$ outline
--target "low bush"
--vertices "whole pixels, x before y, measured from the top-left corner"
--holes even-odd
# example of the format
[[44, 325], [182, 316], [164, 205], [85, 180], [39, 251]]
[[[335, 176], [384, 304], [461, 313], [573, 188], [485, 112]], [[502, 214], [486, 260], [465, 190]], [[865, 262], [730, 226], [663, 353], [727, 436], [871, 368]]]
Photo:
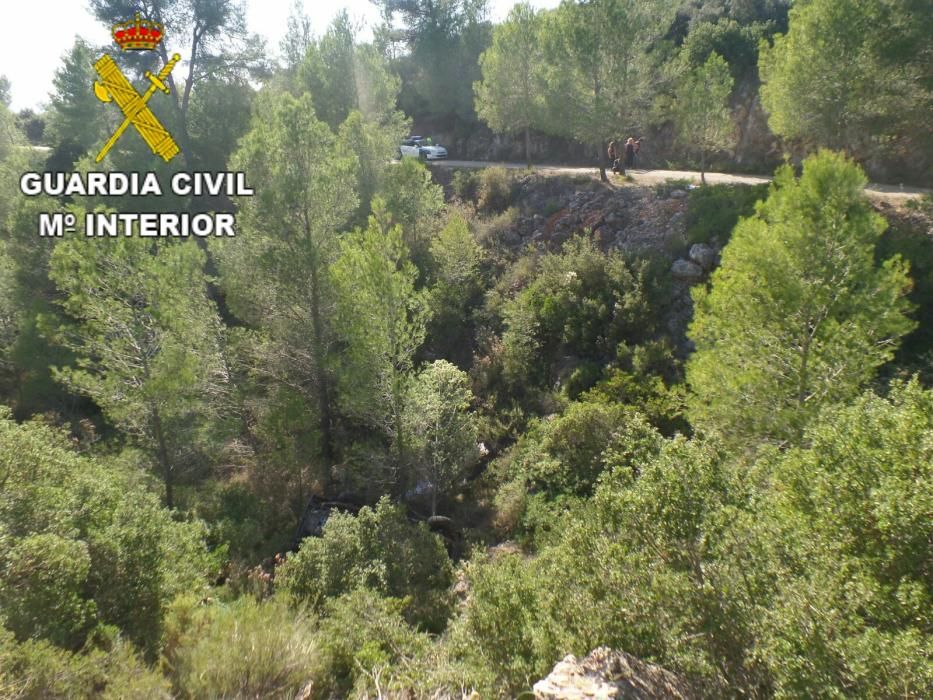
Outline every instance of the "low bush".
[[195, 598], [187, 597], [175, 601], [166, 622], [165, 659], [176, 691], [182, 698], [239, 698], [294, 697], [312, 678], [315, 672], [316, 648], [314, 638], [315, 621], [313, 617], [279, 599], [258, 602], [248, 597], [240, 598], [230, 604], [210, 603], [201, 605]]
[[422, 523], [415, 525], [408, 521], [404, 508], [383, 498], [375, 508], [363, 508], [357, 516], [334, 512], [325, 525], [322, 537], [305, 539], [298, 552], [288, 558], [277, 574], [277, 586], [295, 601], [308, 603], [313, 610], [321, 610], [329, 599], [333, 599], [359, 588], [367, 588], [386, 596], [401, 598], [410, 594], [412, 601], [405, 613], [412, 622], [433, 630], [443, 629], [450, 609], [449, 588], [452, 582], [452, 566], [441, 540]]
[[0, 696], [6, 700], [122, 700], [128, 698], [146, 698], [150, 700], [168, 700], [172, 697], [170, 684], [158, 671], [145, 664], [131, 645], [115, 636], [108, 640], [100, 639], [106, 648], [90, 645], [78, 654], [64, 650], [43, 640], [29, 640], [18, 644], [12, 632], [0, 626]]
[[73, 451], [67, 435], [40, 423], [16, 424], [0, 406], [0, 473], [5, 483], [0, 498], [0, 602], [18, 639], [45, 639], [72, 650], [79, 648], [95, 626], [114, 625], [153, 659], [157, 654], [165, 605], [181, 592], [202, 590], [217, 563], [205, 548], [205, 528], [201, 522], [180, 522], [120, 464], [82, 456]]
[[504, 241], [507, 231], [517, 224], [519, 216], [518, 210], [513, 207], [494, 215], [478, 219], [474, 223], [477, 242], [484, 248], [488, 250], [495, 250], [504, 246]]
[[457, 170], [454, 174], [451, 182], [451, 186], [454, 196], [463, 202], [476, 202], [479, 185], [479, 173], [474, 170]]
[[414, 658], [426, 654], [431, 644], [430, 636], [410, 628], [403, 615], [407, 601], [382, 597], [372, 591], [358, 590], [327, 603], [317, 636], [319, 647], [315, 662], [314, 691], [334, 697], [372, 698], [380, 696], [380, 690], [390, 685], [412, 686], [406, 680], [406, 669]]
[[479, 175], [479, 184], [477, 194], [477, 204], [481, 210], [492, 213], [502, 212], [512, 205], [514, 193], [514, 179], [507, 169], [500, 167], [490, 167], [482, 170]]
[[752, 185], [710, 185], [690, 190], [685, 224], [689, 244], [712, 242], [713, 237], [717, 239], [720, 245], [725, 245], [740, 218], [751, 216], [754, 212], [756, 202], [765, 198], [768, 191], [768, 184]]
[[472, 560], [465, 568], [464, 573], [470, 589], [470, 599], [462, 613], [452, 625], [450, 639], [454, 653], [460, 657], [478, 680], [486, 676], [504, 697], [514, 697], [548, 673], [557, 659], [542, 656], [534, 634], [540, 620], [538, 604], [540, 588], [551, 583], [537, 579], [534, 562], [525, 561], [520, 555], [506, 554], [491, 560], [481, 557]]

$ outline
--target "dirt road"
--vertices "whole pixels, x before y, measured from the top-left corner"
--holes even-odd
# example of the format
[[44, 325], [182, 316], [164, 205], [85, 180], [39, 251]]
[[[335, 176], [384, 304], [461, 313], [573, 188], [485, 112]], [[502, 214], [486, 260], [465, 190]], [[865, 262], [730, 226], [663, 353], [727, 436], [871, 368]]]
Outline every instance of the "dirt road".
[[[884, 200], [893, 204], [901, 204], [910, 199], [918, 198], [933, 192], [929, 189], [871, 183], [866, 188], [866, 192], [874, 199]], [[669, 180], [684, 180], [699, 183], [700, 173], [692, 171], [628, 169], [627, 173], [638, 184], [648, 185], [662, 183]], [[474, 169], [498, 166], [510, 169], [526, 169], [525, 164], [512, 162], [495, 162], [452, 160], [430, 162], [430, 166], [457, 169]], [[771, 176], [743, 175], [707, 172], [706, 181], [711, 184], [757, 184], [771, 181]], [[592, 167], [580, 167], [542, 164], [533, 166], [534, 171], [546, 174], [579, 175], [598, 177], [598, 171]], [[618, 176], [609, 173], [611, 180], [618, 180]]]

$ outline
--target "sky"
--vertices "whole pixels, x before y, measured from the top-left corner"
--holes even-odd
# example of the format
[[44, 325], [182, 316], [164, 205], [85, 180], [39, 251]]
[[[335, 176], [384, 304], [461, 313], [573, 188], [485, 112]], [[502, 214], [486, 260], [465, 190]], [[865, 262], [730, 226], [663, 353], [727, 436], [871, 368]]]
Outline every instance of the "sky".
[[[63, 55], [72, 45], [77, 34], [93, 45], [112, 44], [109, 28], [98, 23], [88, 10], [86, 0], [6, 0], [7, 9], [0, 20], [0, 75], [5, 75], [12, 83], [12, 108], [17, 111], [24, 108], [37, 108], [47, 102], [55, 70], [59, 67]], [[245, 0], [248, 30], [264, 37], [271, 52], [277, 53], [291, 7], [291, 0]], [[379, 21], [378, 10], [367, 0], [350, 0], [329, 2], [325, 0], [304, 0], [305, 12], [311, 19], [315, 35], [323, 34], [334, 15], [345, 7], [354, 22], [368, 28]], [[490, 0], [491, 17], [495, 22], [503, 19], [516, 0]], [[532, 0], [530, 4], [542, 8], [556, 7], [560, 0]]]

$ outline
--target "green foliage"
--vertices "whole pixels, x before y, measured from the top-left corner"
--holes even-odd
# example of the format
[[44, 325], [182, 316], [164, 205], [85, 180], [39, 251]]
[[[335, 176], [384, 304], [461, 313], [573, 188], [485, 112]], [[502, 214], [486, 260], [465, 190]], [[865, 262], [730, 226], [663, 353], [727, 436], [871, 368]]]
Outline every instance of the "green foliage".
[[933, 463], [933, 395], [915, 383], [894, 386], [887, 400], [867, 393], [849, 406], [830, 409], [807, 432], [809, 448], [787, 452], [774, 467], [774, 500], [779, 511], [796, 531], [786, 541], [794, 556], [773, 607], [764, 614], [761, 655], [774, 676], [777, 696], [829, 696], [843, 688], [860, 697], [923, 697], [933, 688], [933, 677], [924, 649], [929, 649], [931, 600], [928, 582], [928, 546], [933, 532], [928, 515], [933, 499], [931, 467]]
[[740, 80], [749, 73], [756, 73], [759, 51], [759, 44], [764, 37], [772, 33], [775, 26], [773, 21], [765, 22], [741, 23], [732, 18], [722, 18], [717, 21], [704, 21], [691, 26], [683, 47], [684, 55], [689, 65], [694, 67], [703, 65], [712, 53], [716, 53], [726, 60], [734, 77]]
[[474, 83], [477, 115], [496, 133], [513, 133], [524, 132], [526, 161], [530, 166], [530, 129], [544, 124], [543, 46], [540, 35], [541, 17], [527, 2], [513, 6], [505, 22], [494, 27], [491, 46], [478, 58], [483, 81]]
[[233, 314], [256, 330], [242, 339], [243, 361], [255, 383], [252, 391], [263, 447], [277, 445], [280, 449], [260, 451], [282, 477], [282, 492], [298, 492], [299, 502], [307, 499], [304, 483], [309, 476], [328, 482], [327, 468], [336, 456], [333, 433], [336, 400], [332, 364], [336, 332], [331, 317], [336, 297], [327, 268], [338, 255], [336, 233], [350, 221], [360, 204], [356, 190], [359, 163], [350, 150], [315, 116], [310, 95], [299, 97], [271, 92], [258, 96], [253, 123], [232, 161], [234, 168], [245, 170], [249, 182], [256, 183], [256, 195], [239, 202], [240, 235], [234, 240], [212, 242], [226, 301]]
[[428, 365], [413, 379], [406, 403], [404, 421], [414, 455], [416, 473], [430, 492], [431, 516], [436, 515], [439, 496], [451, 492], [479, 458], [476, 421], [469, 409], [473, 400], [467, 374], [445, 360], [438, 360]]
[[620, 342], [638, 343], [647, 338], [652, 330], [649, 264], [629, 265], [618, 253], [602, 254], [588, 238], [582, 236], [565, 243], [562, 253], [551, 253], [539, 258], [533, 280], [505, 305], [502, 311], [505, 324], [503, 361], [506, 377], [516, 384], [546, 385], [553, 381], [559, 363], [568, 356], [604, 363], [612, 359]]
[[478, 184], [478, 171], [470, 169], [459, 170], [454, 171], [451, 183], [451, 188], [454, 196], [462, 202], [473, 202], [476, 200]]
[[512, 205], [515, 185], [514, 179], [507, 169], [503, 167], [483, 168], [478, 175], [477, 204], [479, 209], [492, 213], [500, 213]]
[[147, 451], [164, 481], [167, 505], [173, 506], [173, 486], [181, 474], [198, 462], [197, 453], [214, 442], [212, 432], [223, 426], [218, 410], [225, 389], [222, 327], [213, 302], [208, 298], [204, 254], [195, 244], [155, 243], [143, 238], [123, 237], [100, 246], [99, 241], [73, 238], [58, 244], [52, 254], [50, 276], [64, 295], [60, 305], [74, 322], [59, 328], [53, 337], [78, 355], [76, 366], [62, 368], [54, 372], [56, 379], [93, 399], [111, 421]]
[[83, 638], [95, 611], [94, 604], [82, 597], [90, 567], [90, 558], [86, 543], [63, 538], [54, 534], [46, 533], [27, 536], [12, 542], [3, 559], [0, 577], [0, 598], [6, 619], [6, 626], [21, 639], [32, 637], [46, 639], [60, 647], [75, 648]]
[[712, 53], [703, 64], [689, 72], [679, 87], [674, 110], [678, 136], [688, 149], [699, 155], [701, 180], [705, 184], [705, 170], [708, 157], [711, 153], [729, 148], [735, 140], [735, 130], [731, 120], [728, 101], [733, 84], [728, 65], [720, 55]]
[[504, 555], [489, 562], [477, 559], [468, 564], [464, 572], [471, 593], [469, 603], [452, 627], [451, 634], [454, 648], [465, 660], [476, 676], [492, 675], [494, 686], [514, 697], [518, 691], [529, 688], [535, 681], [548, 673], [555, 661], [543, 658], [537, 647], [534, 632], [537, 621], [537, 596], [543, 582], [536, 579], [534, 565], [524, 561], [520, 555]]
[[[404, 81], [399, 103], [406, 113], [412, 114], [416, 112], [451, 122], [474, 121], [472, 85], [481, 77], [477, 58], [489, 46], [491, 29], [486, 19], [488, 0], [453, 0], [439, 3], [428, 0], [375, 0], [374, 4], [381, 8], [385, 25], [377, 31], [377, 43], [403, 43], [408, 51], [387, 45], [385, 51], [395, 56], [394, 66]], [[406, 28], [400, 31], [395, 27], [398, 15]], [[378, 34], [386, 37], [380, 42]]]
[[194, 598], [186, 597], [174, 601], [167, 620], [165, 656], [176, 692], [186, 698], [222, 697], [294, 697], [315, 675], [319, 642], [314, 633], [316, 620], [301, 609], [295, 610], [277, 598], [259, 603], [249, 597], [240, 598], [229, 604], [211, 603], [199, 604]]
[[366, 588], [386, 596], [400, 598], [412, 596], [405, 612], [408, 619], [436, 630], [444, 627], [449, 605], [447, 590], [452, 578], [451, 565], [440, 539], [422, 524], [414, 525], [409, 522], [402, 507], [393, 505], [384, 497], [374, 510], [365, 506], [357, 516], [337, 513], [332, 514], [325, 525], [322, 537], [304, 539], [298, 553], [289, 557], [277, 573], [277, 585], [294, 600], [305, 601], [314, 609], [320, 610], [327, 601], [359, 588]]
[[562, 415], [535, 424], [519, 441], [511, 453], [508, 472], [512, 478], [521, 478], [526, 485], [534, 491], [540, 491], [552, 498], [567, 495], [589, 496], [604, 472], [624, 467], [637, 472], [638, 463], [632, 463], [630, 455], [647, 456], [658, 448], [659, 436], [643, 417], [627, 407], [612, 403], [588, 402], [572, 403]]
[[694, 189], [689, 194], [688, 207], [685, 220], [689, 243], [710, 243], [714, 238], [721, 244], [727, 243], [734, 228], [741, 218], [753, 216], [756, 202], [765, 198], [768, 192], [768, 185], [727, 185], [723, 184]]
[[440, 213], [444, 206], [443, 189], [433, 182], [430, 170], [415, 159], [404, 158], [401, 162], [389, 169], [379, 191], [387, 213], [392, 223], [401, 227], [403, 239], [416, 262], [421, 262], [425, 257], [426, 251], [433, 233], [437, 230], [440, 219]]
[[433, 284], [430, 289], [431, 319], [428, 332], [429, 342], [441, 356], [468, 359], [463, 350], [469, 350], [471, 328], [469, 323], [471, 306], [477, 303], [483, 287], [480, 267], [484, 260], [484, 253], [475, 240], [465, 219], [458, 214], [454, 214], [431, 244], [430, 249]]
[[315, 662], [314, 689], [347, 697], [364, 698], [379, 694], [381, 690], [396, 684], [413, 688], [407, 678], [412, 660], [418, 656], [425, 654], [430, 643], [428, 635], [416, 631], [410, 627], [403, 616], [405, 602], [383, 597], [369, 590], [358, 589], [327, 603], [318, 633], [319, 650]]
[[216, 79], [202, 81], [197, 91], [193, 92], [188, 116], [191, 144], [196, 157], [197, 170], [225, 171], [231, 155], [241, 137], [249, 130], [251, 108], [255, 95], [254, 91], [246, 81], [225, 81]]
[[309, 97], [318, 118], [340, 135], [340, 139], [348, 153], [353, 153], [359, 163], [360, 214], [368, 214], [369, 203], [382, 182], [387, 164], [407, 130], [406, 119], [395, 107], [401, 82], [391, 71], [385, 58], [374, 47], [357, 44], [354, 35], [354, 28], [346, 11], [341, 11], [333, 20], [323, 36], [304, 47], [293, 86], [294, 91]]
[[195, 523], [176, 522], [129, 473], [74, 453], [65, 435], [40, 424], [17, 425], [5, 415], [0, 416], [0, 595], [10, 628], [21, 638], [45, 638], [72, 649], [79, 647], [90, 629], [97, 624], [115, 625], [150, 655], [157, 650], [165, 606], [179, 591], [199, 589], [213, 565], [204, 548], [202, 527]]
[[[341, 240], [341, 254], [330, 270], [337, 297], [337, 324], [346, 346], [339, 373], [340, 400], [347, 413], [380, 431], [393, 444], [396, 470], [407, 466], [408, 454], [403, 423], [408, 375], [412, 368], [414, 354], [425, 338], [428, 311], [426, 294], [415, 290], [417, 271], [409, 259], [401, 227], [388, 225], [388, 215], [381, 202], [376, 201], [368, 228], [353, 233]], [[403, 482], [406, 474], [390, 475], [389, 487]]]
[[600, 0], [586, 3], [563, 3], [544, 19], [541, 38], [545, 48], [546, 65], [545, 69], [547, 118], [544, 129], [552, 133], [571, 138], [586, 146], [590, 154], [603, 163], [603, 143], [621, 130], [629, 133], [646, 123], [650, 105], [650, 76], [647, 49], [665, 33], [674, 12], [674, 5], [653, 0], [626, 2], [619, 0]]
[[930, 647], [926, 550], [929, 539], [930, 473], [933, 426], [932, 394], [914, 383], [894, 385], [888, 400], [867, 393], [848, 406], [833, 406], [807, 429], [807, 448], [765, 453], [754, 466], [729, 463], [713, 443], [680, 439], [660, 442], [620, 436], [616, 464], [600, 483], [590, 504], [562, 522], [562, 535], [531, 561], [513, 557], [470, 564], [471, 598], [452, 632], [467, 660], [492, 672], [501, 687], [517, 690], [549, 669], [555, 658], [605, 645], [654, 660], [688, 675], [711, 695], [741, 694], [786, 697], [924, 697], [932, 680], [924, 649]]
[[80, 156], [102, 144], [103, 125], [107, 124], [106, 105], [102, 104], [88, 88], [97, 77], [93, 67], [97, 58], [92, 47], [78, 37], [66, 56], [62, 65], [56, 72], [49, 111], [47, 133], [49, 142], [59, 149], [70, 150], [72, 157], [61, 163], [61, 170], [69, 169]]
[[[927, 233], [927, 227], [922, 218], [915, 223], [897, 218], [882, 236], [876, 249], [876, 259], [880, 261], [898, 255], [909, 265], [912, 287], [908, 298], [914, 309], [913, 318], [924, 319], [933, 314], [933, 242]], [[933, 358], [933, 326], [919, 322], [914, 331], [906, 335], [897, 356], [889, 366], [905, 374], [919, 372], [924, 383], [929, 386], [933, 381], [931, 358]], [[932, 205], [927, 220], [933, 217]]]
[[119, 700], [123, 698], [142, 697], [158, 700], [168, 700], [171, 696], [168, 683], [159, 672], [145, 665], [129, 644], [119, 639], [108, 641], [103, 648], [92, 648], [79, 655], [62, 650], [44, 641], [28, 641], [18, 644], [11, 633], [0, 626], [0, 696], [14, 700], [61, 700], [101, 698], [107, 700]]
[[731, 440], [765, 439], [798, 442], [805, 424], [825, 405], [854, 397], [879, 366], [892, 357], [899, 338], [914, 326], [906, 316], [908, 281], [905, 265], [896, 257], [876, 267], [874, 248], [885, 225], [863, 196], [865, 179], [860, 169], [840, 155], [823, 152], [806, 160], [803, 175], [798, 181], [788, 167], [780, 168], [768, 199], [757, 207], [756, 217], [741, 221], [722, 255], [722, 263], [712, 277], [712, 289], [694, 288], [695, 316], [689, 332], [698, 349], [687, 365], [687, 379], [694, 393], [690, 401], [690, 415], [695, 424], [722, 432]]
[[772, 130], [785, 137], [799, 139], [811, 144], [846, 150], [866, 158], [884, 148], [903, 155], [914, 149], [929, 148], [930, 135], [919, 128], [933, 103], [933, 84], [929, 71], [930, 61], [926, 46], [933, 23], [933, 11], [927, 3], [910, 0], [815, 0], [792, 7], [788, 34], [776, 36], [773, 47], [763, 47], [759, 64], [763, 82], [761, 96]]

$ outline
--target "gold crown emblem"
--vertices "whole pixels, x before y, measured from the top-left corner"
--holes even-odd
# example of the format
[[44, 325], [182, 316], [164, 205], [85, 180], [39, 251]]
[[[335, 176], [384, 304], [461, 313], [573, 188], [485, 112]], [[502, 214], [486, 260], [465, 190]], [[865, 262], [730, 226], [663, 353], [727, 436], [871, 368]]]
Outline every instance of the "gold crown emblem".
[[164, 28], [162, 24], [148, 20], [141, 20], [139, 13], [137, 11], [134, 21], [113, 25], [112, 30], [112, 36], [122, 50], [153, 50], [164, 37]]

